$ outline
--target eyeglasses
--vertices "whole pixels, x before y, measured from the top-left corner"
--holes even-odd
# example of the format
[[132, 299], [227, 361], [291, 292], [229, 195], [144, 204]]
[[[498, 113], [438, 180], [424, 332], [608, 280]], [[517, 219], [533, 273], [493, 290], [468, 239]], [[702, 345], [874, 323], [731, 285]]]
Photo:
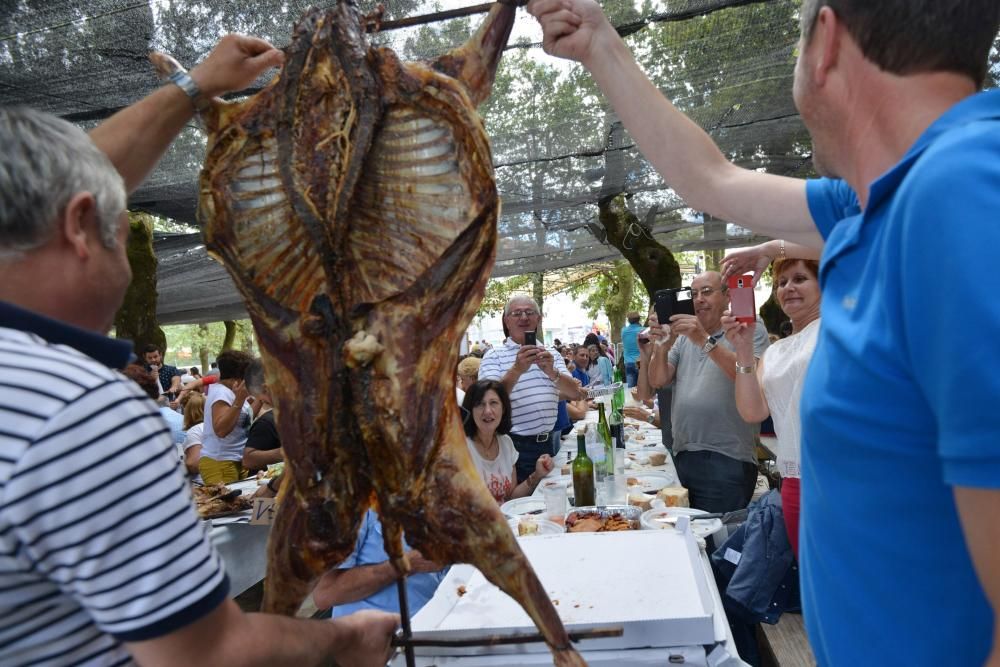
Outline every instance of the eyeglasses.
[[722, 288], [704, 287], [699, 290], [693, 288], [691, 289], [692, 299], [696, 298], [700, 295], [701, 297], [706, 298], [710, 297], [713, 293], [722, 291]]
[[517, 310], [511, 311], [507, 314], [516, 319], [523, 318], [521, 317], [528, 318], [538, 315], [537, 311], [533, 309], [525, 309], [521, 310]]

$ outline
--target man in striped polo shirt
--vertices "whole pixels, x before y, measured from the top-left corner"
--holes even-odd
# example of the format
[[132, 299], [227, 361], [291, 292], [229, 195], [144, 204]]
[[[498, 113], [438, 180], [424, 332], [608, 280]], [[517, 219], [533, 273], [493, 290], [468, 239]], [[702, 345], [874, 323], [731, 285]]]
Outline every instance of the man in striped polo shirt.
[[503, 314], [503, 330], [507, 337], [502, 347], [490, 349], [484, 356], [479, 371], [479, 380], [499, 380], [510, 394], [512, 426], [510, 435], [519, 454], [515, 468], [520, 483], [534, 471], [537, 460], [542, 454], [553, 454], [558, 451], [560, 432], [555, 429], [560, 393], [570, 400], [585, 398], [587, 394], [578, 381], [569, 375], [562, 357], [553, 348], [540, 345], [525, 345], [525, 334], [532, 331], [537, 336], [541, 317], [540, 310], [534, 300], [526, 296], [514, 296], [507, 302]]
[[281, 53], [262, 40], [230, 35], [190, 75], [190, 81], [167, 85], [112, 117], [88, 137], [77, 127], [53, 116], [25, 109], [0, 109], [0, 470], [0, 665], [151, 665], [322, 664], [334, 658], [341, 665], [384, 665], [398, 617], [373, 611], [329, 623], [242, 612], [228, 596], [228, 579], [191, 502], [191, 494], [164, 422], [154, 402], [116, 370], [130, 361], [132, 344], [101, 335], [109, 330], [132, 275], [124, 247], [129, 228], [125, 211], [126, 189], [134, 189], [193, 115], [191, 93], [213, 96], [246, 87], [268, 68], [281, 63]]

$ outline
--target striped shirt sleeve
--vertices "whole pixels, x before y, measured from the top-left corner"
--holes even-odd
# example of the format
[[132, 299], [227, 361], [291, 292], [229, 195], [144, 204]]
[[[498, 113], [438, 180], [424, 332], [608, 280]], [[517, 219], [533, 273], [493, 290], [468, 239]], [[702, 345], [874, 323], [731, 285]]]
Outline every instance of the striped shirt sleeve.
[[108, 371], [105, 380], [70, 399], [23, 442], [23, 449], [2, 489], [4, 547], [15, 549], [21, 570], [17, 575], [26, 604], [55, 591], [75, 602], [101, 631], [127, 642], [159, 637], [190, 623], [211, 611], [226, 597], [227, 585], [221, 563], [198, 519], [166, 426], [153, 403], [136, 388]]

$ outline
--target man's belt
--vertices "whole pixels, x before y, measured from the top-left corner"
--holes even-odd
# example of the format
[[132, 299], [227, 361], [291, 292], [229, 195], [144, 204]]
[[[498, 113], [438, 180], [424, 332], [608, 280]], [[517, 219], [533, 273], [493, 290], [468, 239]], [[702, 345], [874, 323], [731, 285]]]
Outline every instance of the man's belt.
[[551, 439], [552, 431], [541, 433], [534, 435], [524, 435], [511, 433], [510, 435], [512, 439], [517, 439], [525, 441], [546, 442]]

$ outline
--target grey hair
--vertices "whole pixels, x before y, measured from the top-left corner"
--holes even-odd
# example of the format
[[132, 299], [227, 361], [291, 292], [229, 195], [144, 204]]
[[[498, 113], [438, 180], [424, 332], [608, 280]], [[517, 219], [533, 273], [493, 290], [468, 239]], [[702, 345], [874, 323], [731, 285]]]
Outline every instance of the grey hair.
[[82, 129], [53, 115], [26, 108], [0, 108], [0, 199], [0, 261], [20, 258], [26, 252], [45, 244], [54, 234], [58, 216], [76, 193], [90, 192], [95, 197], [101, 242], [110, 249], [116, 245], [120, 214], [126, 209], [126, 192], [122, 178], [109, 159], [90, 139]]
[[530, 302], [536, 311], [540, 314], [540, 308], [535, 300], [531, 297], [527, 295], [515, 295], [509, 298], [503, 310], [503, 317], [507, 317], [510, 313], [512, 304], [516, 301], [525, 302]]
[[259, 393], [264, 387], [266, 383], [262, 361], [258, 358], [253, 360], [247, 367], [244, 373], [244, 381], [248, 390], [253, 394]]

